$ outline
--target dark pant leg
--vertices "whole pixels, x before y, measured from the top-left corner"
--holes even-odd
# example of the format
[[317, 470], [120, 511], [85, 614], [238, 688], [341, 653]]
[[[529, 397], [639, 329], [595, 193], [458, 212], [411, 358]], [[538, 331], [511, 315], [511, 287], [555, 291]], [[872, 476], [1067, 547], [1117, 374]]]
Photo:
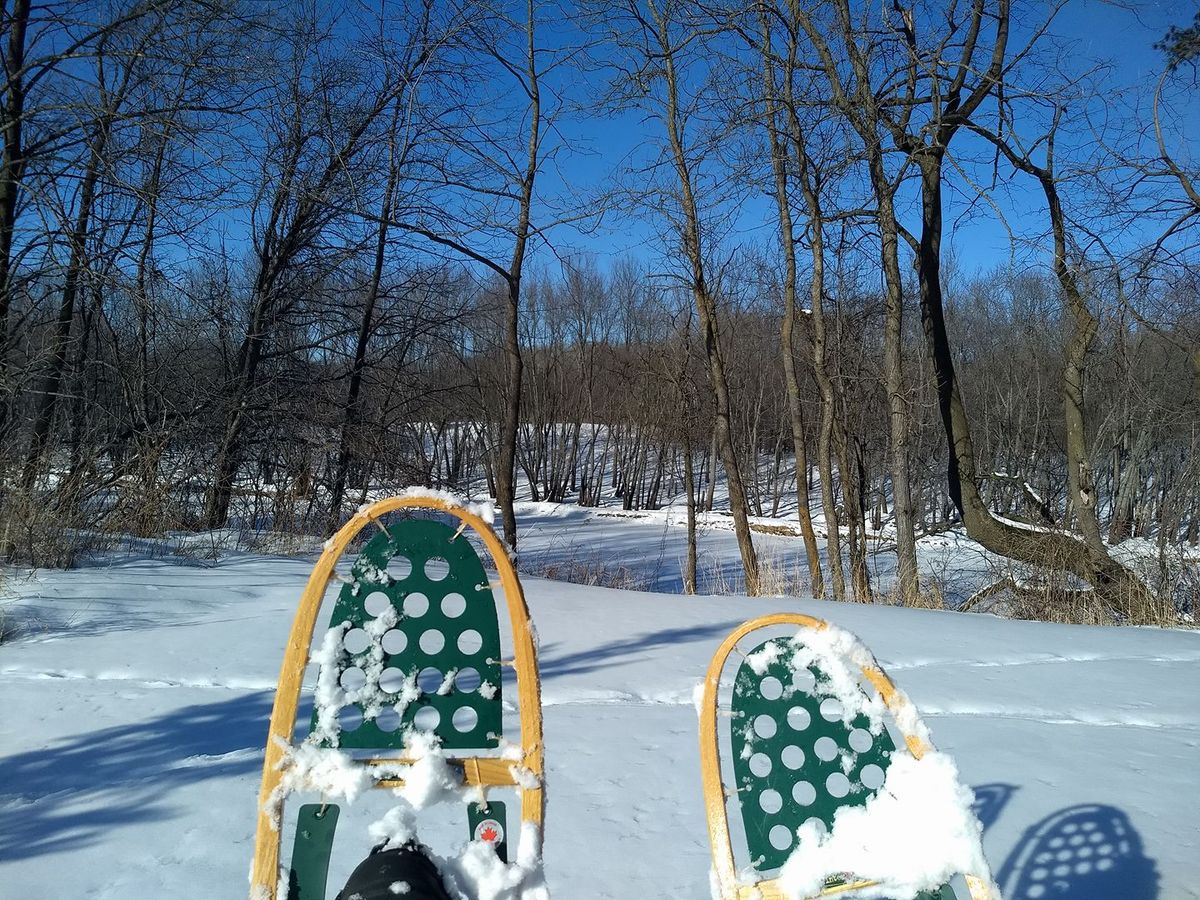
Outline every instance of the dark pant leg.
[[[355, 868], [336, 900], [451, 900], [435, 864], [416, 844], [409, 844], [402, 847], [384, 850], [375, 850]], [[392, 891], [392, 886], [400, 883], [407, 885], [407, 892]]]

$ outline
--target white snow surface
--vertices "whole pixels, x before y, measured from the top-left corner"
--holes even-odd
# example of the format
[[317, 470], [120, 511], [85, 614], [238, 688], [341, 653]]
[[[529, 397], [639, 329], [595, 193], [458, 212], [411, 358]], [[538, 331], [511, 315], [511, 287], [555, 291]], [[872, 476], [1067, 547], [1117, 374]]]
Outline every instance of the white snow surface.
[[[819, 616], [858, 635], [920, 711], [939, 750], [954, 761], [962, 783], [974, 789], [985, 854], [1005, 896], [1105, 900], [1166, 900], [1200, 897], [1196, 799], [1200, 794], [1200, 635], [1192, 631], [1050, 625], [963, 614], [783, 598], [697, 597], [602, 589], [526, 577], [522, 580], [541, 639], [547, 796], [543, 886], [530, 855], [535, 836], [519, 832], [515, 801], [508, 812], [514, 865], [503, 878], [527, 878], [528, 897], [615, 898], [709, 895], [710, 858], [700, 786], [694, 690], [721, 638], [747, 618], [784, 609]], [[241, 554], [204, 567], [164, 559], [134, 558], [7, 582], [17, 596], [2, 611], [22, 632], [0, 647], [0, 689], [6, 721], [0, 732], [0, 899], [5, 900], [245, 897], [267, 721], [288, 630], [313, 560]], [[405, 828], [401, 814], [382, 822], [398, 800], [387, 791], [367, 791], [351, 809], [376, 803], [359, 822], [344, 809], [329, 882], [331, 896], [378, 836]], [[486, 859], [466, 846], [465, 812], [443, 828], [415, 817], [419, 835], [440, 857], [459, 856], [458, 884], [489, 885]], [[558, 548], [576, 540], [619, 563], [640, 532], [615, 517], [591, 522], [582, 537], [555, 535]], [[506, 729], [515, 693], [505, 682]], [[315, 688], [316, 666], [306, 674], [306, 696]], [[284, 812], [285, 856], [291, 846]], [[904, 863], [898, 841], [893, 868]]]

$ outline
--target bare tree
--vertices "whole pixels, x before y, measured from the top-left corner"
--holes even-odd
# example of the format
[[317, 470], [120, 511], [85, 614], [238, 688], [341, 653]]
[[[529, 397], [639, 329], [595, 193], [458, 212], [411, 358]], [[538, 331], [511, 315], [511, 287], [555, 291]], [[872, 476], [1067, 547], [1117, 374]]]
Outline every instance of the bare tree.
[[320, 38], [317, 23], [300, 19], [285, 40], [284, 77], [276, 89], [266, 130], [261, 179], [256, 189], [254, 269], [249, 308], [241, 338], [223, 394], [224, 420], [215, 455], [213, 480], [205, 505], [204, 520], [208, 528], [220, 527], [227, 521], [237, 475], [243, 460], [244, 438], [255, 409], [255, 399], [264, 360], [277, 324], [297, 298], [294, 287], [301, 274], [296, 266], [307, 256], [319, 267], [332, 267], [336, 261], [320, 251], [319, 240], [333, 221], [346, 216], [347, 195], [353, 188], [353, 167], [372, 138], [371, 130], [406, 84], [386, 69], [362, 102], [364, 78], [346, 65], [347, 61], [326, 59], [327, 48]]
[[685, 4], [672, 0], [622, 3], [615, 41], [627, 58], [628, 74], [620, 89], [624, 92], [620, 102], [645, 108], [662, 124], [666, 140], [665, 163], [673, 173], [673, 186], [666, 192], [679, 218], [672, 222], [686, 267], [686, 280], [698, 313], [700, 335], [715, 403], [714, 443], [726, 473], [732, 515], [748, 593], [758, 592], [758, 562], [749, 526], [747, 499], [737, 456], [731, 418], [730, 392], [721, 338], [717, 296], [709, 278], [704, 226], [695, 188], [700, 151], [688, 136], [689, 111], [685, 101], [679, 66], [702, 51], [700, 30], [686, 22]]
[[521, 283], [532, 238], [543, 238], [554, 222], [534, 223], [535, 189], [538, 175], [552, 147], [547, 143], [555, 113], [543, 97], [542, 77], [566, 62], [540, 46], [537, 2], [526, 0], [523, 19], [514, 19], [502, 10], [472, 9], [458, 46], [465, 76], [460, 85], [463, 100], [441, 127], [444, 154], [427, 177], [447, 202], [440, 209], [426, 208], [411, 217], [397, 218], [393, 225], [481, 266], [502, 283], [504, 292], [503, 347], [505, 362], [501, 412], [492, 473], [506, 542], [515, 550], [518, 538], [514, 509], [517, 435], [520, 427], [521, 390], [524, 367], [520, 337]]
[[[875, 204], [875, 220], [879, 233], [879, 261], [883, 279], [886, 310], [883, 349], [883, 366], [888, 402], [892, 489], [898, 565], [898, 591], [902, 598], [914, 598], [919, 591], [915, 544], [915, 528], [911, 498], [909, 449], [911, 412], [903, 365], [903, 319], [905, 291], [899, 256], [900, 229], [895, 200], [908, 163], [902, 162], [897, 170], [890, 170], [885, 145], [889, 98], [880, 85], [893, 83], [893, 72], [879, 70], [881, 51], [879, 32], [865, 21], [857, 22], [849, 0], [832, 0], [831, 21], [819, 21], [808, 8], [795, 5], [789, 12], [807, 37], [815, 53], [815, 61], [825, 79], [835, 108], [858, 134], [867, 165], [868, 178]], [[831, 30], [840, 43], [841, 54], [830, 39]], [[912, 95], [917, 86], [910, 84], [907, 91]]]
[[[776, 63], [771, 40], [771, 15], [763, 4], [759, 8], [764, 109], [762, 119], [767, 134], [780, 230], [780, 245], [784, 261], [783, 289], [784, 311], [781, 326], [781, 349], [789, 416], [796, 462], [798, 517], [805, 544], [813, 596], [824, 597], [824, 586], [819, 556], [809, 508], [806, 441], [800, 385], [795, 368], [795, 341], [797, 278], [796, 243], [791, 206], [789, 154], [784, 135], [789, 131], [780, 124], [780, 105], [784, 106], [789, 122], [799, 123], [793, 92], [796, 63], [796, 45], [794, 39], [788, 43], [782, 65], [783, 97], [781, 105], [775, 72]], [[809, 220], [809, 241], [814, 244], [812, 281], [815, 307], [819, 306], [823, 281], [820, 231], [824, 224], [819, 216]], [[841, 599], [844, 591], [840, 559], [832, 565], [834, 598]], [[810, 215], [815, 201], [805, 169], [799, 175]], [[800, 134], [795, 153], [802, 164], [807, 162], [807, 149]], [[822, 470], [822, 495], [831, 494], [832, 486], [824, 466]], [[827, 533], [837, 528], [835, 515], [832, 526], [827, 521]], [[822, 387], [823, 404], [827, 399]]]

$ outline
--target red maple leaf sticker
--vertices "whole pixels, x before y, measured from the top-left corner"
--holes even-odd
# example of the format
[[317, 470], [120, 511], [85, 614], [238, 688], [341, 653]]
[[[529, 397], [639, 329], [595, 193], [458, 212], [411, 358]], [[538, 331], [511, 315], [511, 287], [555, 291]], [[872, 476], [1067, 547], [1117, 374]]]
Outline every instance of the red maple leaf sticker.
[[490, 843], [497, 841], [499, 837], [499, 833], [494, 827], [489, 825], [481, 830], [479, 836], [481, 840]]

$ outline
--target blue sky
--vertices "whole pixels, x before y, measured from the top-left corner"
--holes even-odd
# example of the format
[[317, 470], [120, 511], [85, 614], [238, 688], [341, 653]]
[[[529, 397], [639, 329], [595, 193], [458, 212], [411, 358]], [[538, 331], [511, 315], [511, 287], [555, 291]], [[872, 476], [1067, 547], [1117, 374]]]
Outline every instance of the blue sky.
[[[1147, 99], [1163, 67], [1163, 55], [1153, 47], [1171, 25], [1188, 25], [1198, 6], [1193, 2], [1140, 2], [1132, 5], [1096, 0], [1076, 0], [1061, 11], [1051, 32], [1068, 66], [1084, 68], [1103, 63], [1106, 101], [1126, 90]], [[1050, 244], [1039, 239], [1046, 229], [1043, 194], [1034, 180], [1001, 163], [997, 188], [987, 192], [1014, 232], [1027, 239], [1015, 248], [995, 210], [956, 178], [947, 190], [945, 215], [948, 251], [964, 271], [985, 271], [1014, 259], [1020, 263], [1038, 265], [1045, 263]], [[561, 161], [563, 174], [583, 189], [601, 190], [624, 170], [642, 163], [651, 152], [646, 145], [660, 139], [658, 123], [643, 121], [639, 113], [576, 118], [562, 125], [563, 137], [587, 149]], [[671, 241], [665, 221], [651, 212], [608, 214], [595, 234], [583, 235], [560, 229], [553, 240], [559, 250], [579, 249], [594, 255], [601, 265], [628, 254], [654, 265], [661, 259], [664, 241]], [[762, 246], [774, 240], [773, 202], [765, 196], [739, 197], [737, 209], [730, 209], [730, 200], [707, 198], [732, 225], [728, 239]], [[1182, 134], [1200, 133], [1200, 92], [1192, 90], [1189, 103], [1174, 103], [1176, 150], [1182, 157], [1188, 153]], [[1072, 140], [1084, 150], [1091, 139], [1088, 124], [1081, 119], [1069, 122], [1060, 144], [1065, 147]], [[1160, 229], [1159, 223], [1145, 220], [1126, 228], [1123, 237], [1135, 241]], [[981, 151], [983, 142], [961, 134], [954, 147], [965, 157]], [[1108, 113], [1111, 127], [1123, 116], [1132, 97]], [[542, 184], [547, 191], [558, 190], [558, 173], [547, 173]], [[1044, 15], [1045, 6], [1034, 4], [1026, 9], [1031, 17]], [[539, 253], [536, 258], [546, 265], [554, 263], [549, 254]], [[1089, 199], [1079, 198], [1080, 214], [1087, 214]], [[988, 182], [990, 172], [972, 172], [972, 177]], [[911, 214], [906, 217], [912, 227], [919, 223]]]

